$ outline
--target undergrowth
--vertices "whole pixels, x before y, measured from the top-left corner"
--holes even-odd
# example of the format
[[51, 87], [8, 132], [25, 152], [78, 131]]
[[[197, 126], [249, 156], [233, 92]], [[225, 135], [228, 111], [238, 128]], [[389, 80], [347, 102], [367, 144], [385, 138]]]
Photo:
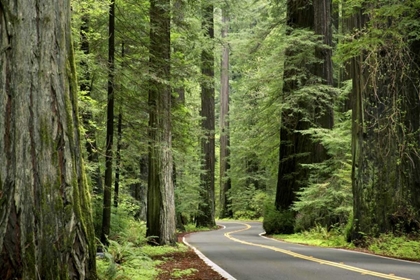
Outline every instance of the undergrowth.
[[404, 259], [420, 261], [420, 236], [415, 236], [418, 238], [410, 238], [405, 235], [397, 236], [391, 233], [386, 234], [382, 234], [377, 238], [369, 240], [368, 250], [376, 254]]
[[[396, 235], [392, 233], [387, 233], [375, 238], [371, 237], [366, 240], [366, 247], [364, 249], [374, 254], [403, 259], [418, 261], [420, 260], [420, 239], [418, 234], [410, 236], [404, 235]], [[354, 244], [346, 241], [345, 230], [339, 227], [328, 230], [326, 227], [316, 226], [308, 230], [299, 233], [289, 234], [283, 234], [273, 235], [273, 238], [279, 239], [287, 242], [303, 244], [326, 247], [343, 248], [358, 250]]]
[[317, 246], [328, 247], [335, 247], [348, 248], [355, 247], [350, 243], [346, 242], [345, 237], [342, 233], [340, 229], [336, 228], [329, 230], [325, 227], [320, 226], [316, 226], [308, 230], [302, 232], [291, 234], [283, 234], [273, 235], [274, 238], [283, 240], [288, 242], [304, 244]]
[[[109, 237], [109, 247], [102, 247], [103, 253], [97, 256], [97, 271], [100, 280], [147, 280], [156, 279], [160, 271], [155, 267], [163, 261], [154, 261], [152, 257], [163, 255], [174, 252], [183, 252], [189, 249], [183, 243], [176, 246], [153, 246], [147, 245], [146, 230], [146, 223], [135, 219], [133, 213], [136, 209], [133, 208], [133, 204], [124, 202], [116, 209], [112, 208], [111, 231]], [[186, 272], [178, 271], [177, 274], [183, 275], [191, 272]]]

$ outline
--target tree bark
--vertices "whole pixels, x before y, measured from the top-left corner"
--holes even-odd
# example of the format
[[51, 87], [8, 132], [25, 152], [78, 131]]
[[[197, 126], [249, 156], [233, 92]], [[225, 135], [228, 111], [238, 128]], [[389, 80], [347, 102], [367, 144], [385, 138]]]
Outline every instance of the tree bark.
[[71, 35], [70, 14], [70, 1], [63, 0], [58, 7], [57, 1], [48, 0], [36, 1], [18, 1], [0, 0], [0, 199], [0, 279], [96, 279], [95, 256], [96, 252], [89, 194], [84, 171], [81, 148], [82, 142], [79, 129], [77, 84]]
[[204, 132], [204, 136], [201, 141], [201, 151], [204, 158], [203, 163], [203, 172], [201, 176], [201, 191], [202, 201], [199, 206], [200, 213], [196, 218], [197, 226], [208, 227], [215, 227], [215, 109], [214, 70], [214, 57], [213, 50], [214, 26], [213, 5], [205, 3], [202, 8], [203, 14], [203, 18], [202, 27], [211, 44], [211, 48], [204, 48], [201, 55], [201, 68], [203, 81], [201, 85], [201, 108], [200, 115], [202, 118], [202, 128]]
[[[327, 154], [325, 148], [319, 143], [313, 141], [309, 135], [303, 134], [299, 131], [307, 129], [314, 124], [318, 127], [330, 129], [333, 127], [333, 106], [320, 98], [316, 101], [313, 118], [309, 113], [305, 115], [300, 112], [292, 112], [293, 109], [282, 112], [282, 122], [280, 132], [279, 165], [278, 179], [276, 197], [276, 207], [287, 211], [296, 199], [296, 192], [303, 186], [302, 182], [307, 182], [309, 172], [301, 164], [319, 163], [327, 159]], [[306, 68], [310, 74], [316, 77], [316, 83], [333, 86], [332, 52], [330, 48], [332, 45], [331, 0], [315, 0], [311, 3], [301, 0], [288, 0], [288, 25], [293, 28], [308, 28], [314, 31], [315, 35], [321, 35], [324, 46], [317, 46], [315, 49], [315, 56], [322, 61], [322, 64], [302, 65], [294, 66]], [[284, 93], [291, 94], [301, 86], [290, 80], [284, 84]], [[303, 101], [298, 105], [302, 107], [302, 111], [308, 111], [313, 105]], [[290, 78], [296, 73], [286, 70], [284, 74], [286, 78]], [[330, 96], [330, 101], [333, 102], [332, 93], [326, 91], [325, 96]], [[289, 49], [286, 53], [286, 64], [287, 62], [287, 56], [291, 54]], [[303, 79], [311, 80], [309, 76]], [[305, 119], [310, 119], [310, 121], [305, 121]], [[294, 52], [297, 50], [290, 50]]]
[[150, 23], [151, 27], [150, 32], [150, 70], [152, 74], [149, 83], [149, 135], [150, 139], [149, 148], [149, 165], [148, 188], [147, 213], [147, 236], [152, 236], [157, 238], [156, 242], [161, 245], [170, 244], [175, 244], [175, 233], [176, 229], [175, 216], [175, 201], [174, 196], [173, 173], [171, 118], [171, 87], [167, 84], [170, 80], [170, 0], [152, 0], [150, 8]]
[[[307, 173], [301, 166], [302, 163], [309, 163], [312, 144], [308, 135], [303, 135], [298, 131], [309, 128], [309, 123], [303, 120], [302, 113], [296, 113], [293, 118], [288, 116], [292, 114], [290, 110], [284, 110], [281, 116], [280, 141], [279, 154], [279, 163], [277, 185], [275, 205], [277, 209], [288, 210], [296, 198], [296, 193], [301, 187], [300, 182], [304, 181], [307, 177]], [[287, 25], [293, 28], [308, 28], [313, 29], [314, 25], [314, 13], [313, 6], [305, 0], [288, 0], [287, 5]], [[290, 94], [297, 89], [297, 85], [293, 82], [289, 81], [284, 84], [283, 93]], [[287, 77], [295, 73], [285, 71], [284, 76]], [[286, 64], [287, 62], [288, 51], [286, 51]], [[302, 65], [298, 67], [307, 67]], [[306, 107], [306, 104], [301, 105]]]
[[[420, 50], [417, 40], [402, 49], [391, 36], [385, 44], [377, 45], [373, 48], [367, 48], [359, 55], [352, 58], [353, 96], [353, 110], [352, 145], [353, 164], [352, 169], [353, 205], [354, 225], [350, 238], [354, 240], [362, 239], [364, 235], [374, 236], [389, 231], [411, 232], [420, 229], [419, 217], [420, 210], [419, 189], [419, 174], [418, 169], [420, 165], [418, 152], [419, 142], [419, 119], [420, 113], [418, 89], [418, 68], [419, 56], [414, 52], [407, 52], [407, 49]], [[376, 28], [388, 28], [393, 29], [399, 27], [399, 20], [391, 17], [378, 18], [372, 15], [379, 6], [369, 5], [361, 8], [352, 17], [352, 28], [360, 30], [369, 26]]]
[[105, 163], [105, 181], [103, 203], [102, 229], [101, 236], [101, 242], [106, 245], [108, 245], [107, 237], [110, 233], [111, 211], [112, 189], [112, 180], [113, 150], [114, 124], [114, 75], [115, 43], [115, 1], [111, 1], [109, 8], [109, 30], [108, 53], [108, 93], [107, 116], [106, 144]]

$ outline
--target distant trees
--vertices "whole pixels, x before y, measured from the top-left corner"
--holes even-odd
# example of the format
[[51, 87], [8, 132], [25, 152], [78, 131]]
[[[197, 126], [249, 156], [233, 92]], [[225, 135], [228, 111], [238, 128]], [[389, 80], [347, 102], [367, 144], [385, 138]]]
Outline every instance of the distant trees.
[[[419, 155], [418, 48], [417, 30], [418, 18], [413, 14], [419, 9], [415, 1], [401, 2], [344, 1], [334, 2], [321, 0], [312, 2], [296, 0], [270, 2], [270, 7], [262, 0], [251, 4], [247, 1], [241, 1], [243, 11], [233, 14], [236, 19], [232, 35], [232, 115], [230, 119], [232, 137], [231, 156], [232, 168], [229, 174], [233, 186], [229, 193], [234, 213], [252, 216], [258, 211], [253, 202], [258, 201], [260, 188], [268, 195], [272, 194], [274, 164], [278, 164], [275, 204], [280, 211], [270, 216], [278, 221], [282, 215], [289, 231], [306, 229], [316, 224], [327, 226], [347, 224], [349, 239], [355, 239], [390, 231], [405, 232], [419, 229]], [[280, 126], [280, 142], [276, 149], [277, 141], [273, 140], [275, 126]], [[257, 20], [249, 21], [239, 14], [249, 12]], [[273, 152], [278, 152], [278, 161], [272, 159]], [[332, 31], [345, 33], [334, 37]], [[261, 154], [271, 159], [268, 163]]]
[[1, 1], [0, 10], [0, 162], [0, 279], [96, 279], [95, 257], [96, 253], [88, 187], [84, 171], [79, 124], [76, 72], [70, 29], [70, 1], [61, 1], [59, 13], [55, 1], [44, 0], [35, 2], [15, 1]]

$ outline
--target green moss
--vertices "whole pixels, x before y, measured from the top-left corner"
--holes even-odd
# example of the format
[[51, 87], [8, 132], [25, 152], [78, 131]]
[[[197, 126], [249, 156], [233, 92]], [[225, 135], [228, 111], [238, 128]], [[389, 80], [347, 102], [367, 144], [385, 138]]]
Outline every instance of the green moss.
[[43, 118], [40, 122], [40, 129], [41, 145], [43, 145], [46, 147], [50, 147], [50, 146], [52, 142], [51, 135], [51, 131], [48, 126], [47, 123], [47, 121]]
[[35, 253], [34, 236], [33, 231], [29, 231], [26, 236], [26, 240], [25, 244], [27, 244], [27, 246], [25, 249], [25, 266], [24, 270], [27, 271], [28, 276], [29, 275], [36, 275], [36, 262]]

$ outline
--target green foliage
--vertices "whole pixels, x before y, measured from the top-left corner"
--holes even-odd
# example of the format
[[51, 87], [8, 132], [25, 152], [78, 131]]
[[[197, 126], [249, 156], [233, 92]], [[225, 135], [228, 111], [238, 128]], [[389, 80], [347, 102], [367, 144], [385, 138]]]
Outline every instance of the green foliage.
[[[137, 201], [131, 197], [123, 194], [118, 208], [112, 206], [111, 213], [111, 229], [109, 239], [116, 240], [125, 240], [139, 246], [147, 241], [146, 237], [146, 226], [145, 222], [136, 220], [134, 217], [140, 207]], [[95, 195], [92, 200], [93, 218], [96, 238], [100, 238], [102, 222], [102, 213], [103, 201], [101, 196]]]
[[273, 204], [274, 203], [266, 203], [265, 207], [264, 216], [263, 227], [267, 234], [289, 234], [294, 231], [295, 213], [290, 210], [277, 210]]
[[211, 230], [210, 228], [206, 227], [198, 227], [197, 228], [196, 223], [189, 223], [185, 225], [185, 232], [189, 232], [206, 231]]
[[196, 273], [194, 272], [198, 272], [198, 270], [193, 268], [188, 268], [190, 269], [179, 270], [181, 269], [174, 269], [172, 273], [171, 272], [171, 277], [175, 278], [175, 279], [179, 278], [182, 279], [182, 278], [190, 275]]
[[97, 257], [97, 268], [100, 279], [108, 280], [119, 279], [134, 279], [138, 280], [143, 279], [153, 279], [157, 276], [158, 272], [154, 267], [154, 263], [148, 255], [144, 253], [142, 247], [135, 247], [132, 243], [126, 242], [122, 243], [122, 244], [112, 240], [110, 240], [110, 245], [104, 253], [103, 257]]
[[274, 192], [273, 187], [276, 181], [279, 139], [278, 134], [280, 107], [277, 97], [282, 87], [281, 79], [283, 68], [282, 58], [284, 50], [284, 29], [280, 23], [284, 20], [284, 14], [277, 14], [274, 10], [280, 7], [269, 1], [242, 1], [241, 4], [232, 9], [231, 14], [235, 20], [231, 24], [229, 39], [230, 46], [232, 50], [231, 61], [231, 97], [229, 121], [230, 125], [230, 159], [231, 169], [228, 175], [231, 180], [232, 188], [229, 195], [234, 216], [240, 218], [256, 218], [261, 217], [263, 204], [256, 205], [255, 201], [264, 193], [268, 196]]
[[161, 246], [144, 246], [142, 249], [142, 251], [146, 254], [151, 257], [153, 257], [170, 253], [179, 252], [185, 252], [189, 249], [188, 248], [186, 245], [182, 244], [178, 244], [177, 246], [167, 246], [169, 245]]
[[342, 225], [347, 223], [348, 218], [352, 210], [351, 156], [351, 111], [340, 115], [337, 111], [336, 115], [340, 116], [339, 121], [332, 130], [322, 129], [310, 129], [302, 133], [309, 133], [315, 141], [321, 143], [328, 153], [329, 159], [319, 163], [309, 164], [303, 165], [310, 170], [310, 175], [308, 185], [297, 193], [299, 198], [293, 205], [292, 209], [297, 212], [295, 229], [298, 231], [308, 229], [316, 225], [330, 226], [336, 224]]
[[263, 216], [264, 206], [267, 199], [267, 195], [265, 191], [260, 190], [256, 190], [253, 184], [251, 184], [246, 189], [241, 192], [237, 192], [237, 188], [231, 191], [231, 199], [235, 202], [232, 206], [233, 212], [233, 218], [237, 219], [248, 220], [257, 219]]
[[146, 242], [146, 228], [144, 222], [140, 222], [126, 216], [127, 217], [116, 216], [120, 221], [118, 226], [119, 234], [114, 233], [117, 227], [113, 228], [114, 234], [111, 234], [109, 241], [109, 248], [103, 247], [103, 256], [97, 257], [97, 268], [100, 279], [108, 280], [117, 279], [154, 279], [158, 273], [156, 269], [154, 269], [154, 263], [148, 254], [144, 250]]
[[400, 236], [397, 236], [391, 233], [382, 234], [377, 238], [373, 238], [368, 241], [368, 249], [376, 254], [388, 256], [413, 260], [420, 261], [420, 241], [418, 240], [418, 236], [414, 236], [414, 238], [410, 238], [404, 235]]
[[[392, 257], [418, 261], [420, 258], [420, 243], [418, 240], [418, 234], [414, 234], [410, 237], [406, 235], [397, 236], [391, 233], [383, 234], [376, 238], [368, 238], [366, 241], [366, 249], [375, 254]], [[288, 242], [312, 245], [326, 247], [335, 247], [353, 249], [354, 245], [351, 243], [346, 242], [345, 234], [342, 232], [347, 230], [340, 227], [334, 227], [330, 229], [319, 225], [316, 226], [306, 231], [288, 235], [284, 234], [278, 235], [274, 235], [273, 238], [279, 239]]]
[[288, 242], [295, 243], [305, 244], [309, 245], [325, 247], [329, 247], [352, 248], [354, 245], [347, 243], [342, 233], [341, 227], [328, 229], [325, 227], [316, 224], [316, 226], [308, 230], [298, 233], [287, 235], [284, 234], [280, 235], [274, 235], [273, 238], [280, 239]]
[[[109, 239], [109, 248], [103, 248], [104, 251], [103, 256], [97, 258], [97, 268], [99, 277], [104, 280], [123, 279], [131, 279], [140, 280], [155, 279], [159, 272], [155, 267], [158, 263], [150, 258], [170, 253], [177, 252], [184, 252], [188, 250], [188, 247], [182, 244], [176, 246], [152, 246], [146, 245], [146, 227], [144, 222], [135, 220], [127, 217], [123, 219], [119, 216], [119, 220], [125, 220], [119, 223], [119, 234], [114, 234], [110, 237], [116, 239]], [[192, 273], [192, 271], [180, 272], [178, 273], [181, 275]]]
[[354, 223], [354, 216], [353, 212], [350, 212], [346, 225], [344, 227], [343, 232], [345, 239], [345, 240], [350, 241], [351, 239], [351, 235], [353, 231]]

